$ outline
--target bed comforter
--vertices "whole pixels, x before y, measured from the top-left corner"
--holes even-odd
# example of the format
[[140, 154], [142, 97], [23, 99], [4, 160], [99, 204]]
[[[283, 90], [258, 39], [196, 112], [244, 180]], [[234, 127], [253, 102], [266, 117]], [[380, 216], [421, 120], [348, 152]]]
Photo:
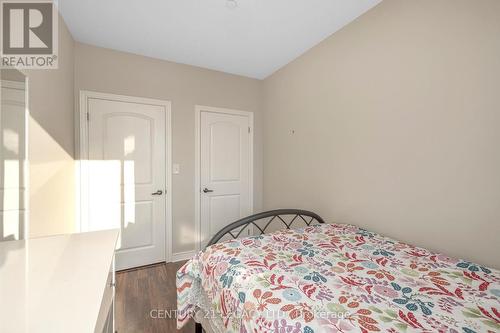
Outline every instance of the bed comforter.
[[199, 310], [220, 332], [289, 332], [293, 333], [344, 332], [398, 332], [403, 331], [456, 332], [500, 332], [500, 271], [409, 245], [351, 225], [324, 224], [293, 230], [285, 230], [270, 234], [229, 241], [211, 246], [187, 262], [177, 273], [178, 313], [177, 325], [179, 329]]

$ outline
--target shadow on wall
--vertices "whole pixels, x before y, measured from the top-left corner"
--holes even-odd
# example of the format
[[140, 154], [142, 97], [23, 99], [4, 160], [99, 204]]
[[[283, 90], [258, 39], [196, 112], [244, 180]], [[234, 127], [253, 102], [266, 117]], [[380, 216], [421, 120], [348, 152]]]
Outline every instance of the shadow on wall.
[[74, 42], [61, 17], [59, 17], [58, 48], [59, 65], [57, 70], [44, 70], [40, 69], [22, 70], [28, 79], [29, 103], [29, 123], [28, 148], [30, 193], [29, 198], [29, 237], [38, 237], [79, 231], [75, 218], [75, 135], [74, 112], [75, 108], [74, 89]]
[[29, 159], [30, 169], [29, 190], [30, 194], [29, 199], [30, 212], [29, 231], [30, 237], [35, 237], [74, 232], [78, 232], [80, 228], [75, 217], [75, 198], [76, 190], [75, 183], [76, 175], [75, 162], [73, 158], [31, 115], [29, 121]]

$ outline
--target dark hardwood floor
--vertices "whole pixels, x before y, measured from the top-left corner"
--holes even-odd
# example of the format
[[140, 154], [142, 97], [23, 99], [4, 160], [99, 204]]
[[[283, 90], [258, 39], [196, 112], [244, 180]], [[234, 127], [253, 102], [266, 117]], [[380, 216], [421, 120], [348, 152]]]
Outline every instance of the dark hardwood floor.
[[175, 279], [176, 271], [181, 267], [184, 262], [177, 263], [160, 264], [119, 272], [116, 273], [116, 302], [115, 317], [116, 329], [118, 333], [147, 333], [164, 332], [169, 333], [179, 332], [194, 333], [194, 324], [192, 321], [180, 331], [176, 329], [176, 321], [174, 317], [168, 319], [168, 311], [176, 309], [176, 290]]

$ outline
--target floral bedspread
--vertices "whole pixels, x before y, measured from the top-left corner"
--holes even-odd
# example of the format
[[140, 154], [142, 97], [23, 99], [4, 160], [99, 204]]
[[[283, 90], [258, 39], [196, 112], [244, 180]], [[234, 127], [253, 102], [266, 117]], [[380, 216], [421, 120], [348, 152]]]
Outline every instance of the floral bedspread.
[[178, 313], [177, 325], [180, 329], [196, 311], [201, 311], [220, 332], [290, 332], [294, 333], [333, 332], [395, 332], [404, 331], [453, 332], [500, 332], [500, 271], [402, 243], [351, 225], [324, 224], [293, 230], [284, 230], [271, 234], [234, 240], [213, 245], [186, 263], [177, 273]]

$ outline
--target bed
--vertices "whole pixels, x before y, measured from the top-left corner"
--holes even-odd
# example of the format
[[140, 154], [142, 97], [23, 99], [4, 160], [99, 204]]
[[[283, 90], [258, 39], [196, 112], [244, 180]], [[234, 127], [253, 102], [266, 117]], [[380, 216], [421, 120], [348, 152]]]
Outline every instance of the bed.
[[[500, 332], [500, 271], [403, 243], [352, 225], [342, 224], [327, 224], [315, 213], [299, 210], [277, 210], [249, 216], [226, 227], [214, 237], [207, 247], [184, 265], [177, 273], [177, 293], [178, 297], [177, 324], [180, 329], [192, 317], [208, 332], [282, 332], [300, 333], [335, 332], [399, 332], [409, 331], [448, 332]], [[251, 226], [257, 236], [240, 238], [243, 228]], [[265, 233], [277, 221], [285, 229]], [[305, 225], [294, 230], [294, 223], [300, 221]], [[197, 332], [202, 327], [197, 324]]]

